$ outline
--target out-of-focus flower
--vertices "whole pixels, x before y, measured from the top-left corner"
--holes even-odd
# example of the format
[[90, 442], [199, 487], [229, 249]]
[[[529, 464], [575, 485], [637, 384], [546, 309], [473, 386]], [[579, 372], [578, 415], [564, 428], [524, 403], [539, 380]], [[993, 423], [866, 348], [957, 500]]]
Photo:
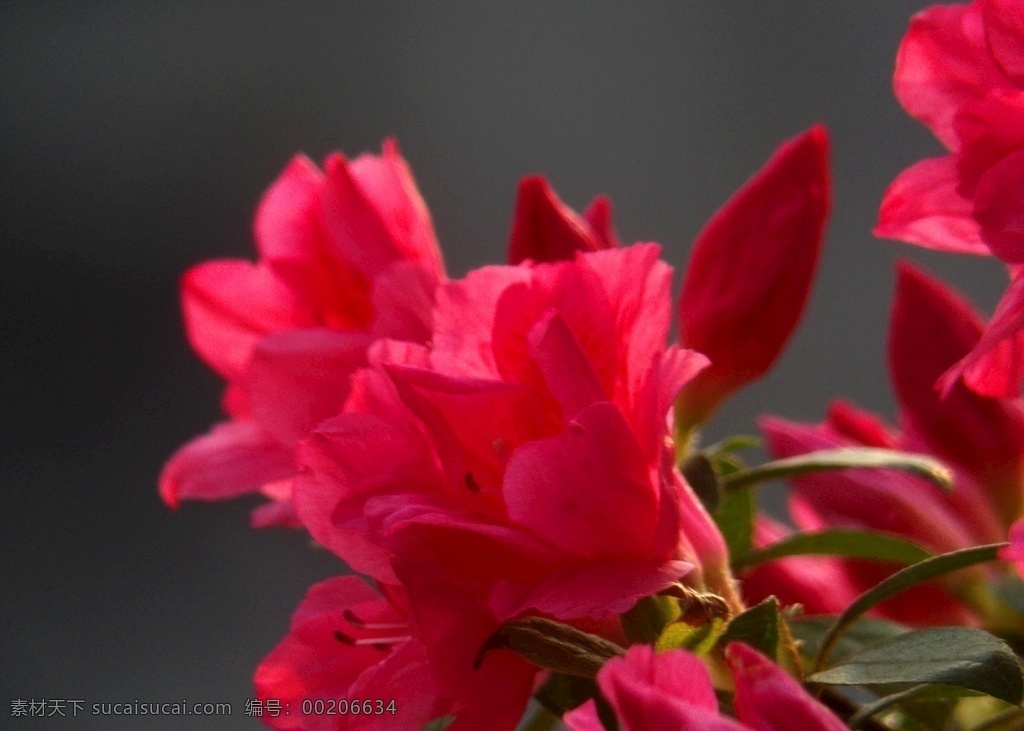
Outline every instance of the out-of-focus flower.
[[223, 402], [230, 419], [180, 449], [167, 464], [160, 479], [161, 496], [173, 507], [182, 499], [220, 499], [260, 490], [276, 501], [257, 509], [252, 518], [256, 524], [295, 523], [289, 496], [294, 469], [293, 446], [321, 420], [338, 413], [348, 394], [350, 373], [365, 363], [365, 350], [375, 337], [393, 337], [423, 343], [430, 334], [434, 290], [445, 274], [430, 217], [397, 146], [388, 140], [381, 156], [363, 155], [351, 161], [336, 153], [327, 159], [323, 173], [305, 157], [296, 157], [265, 195], [257, 211], [254, 227], [258, 261], [233, 260], [211, 261], [191, 269], [181, 281], [187, 335], [196, 352], [229, 383]]
[[[683, 650], [657, 653], [648, 645], [635, 645], [622, 657], [609, 660], [598, 674], [597, 679], [602, 695], [614, 711], [624, 731], [646, 731], [650, 729], [677, 729], [681, 731], [841, 731], [846, 725], [803, 689], [798, 682], [766, 657], [742, 643], [732, 643], [726, 650], [727, 661], [735, 683], [734, 709], [737, 720], [721, 715], [708, 670], [700, 658]], [[601, 731], [604, 727], [599, 718], [595, 701], [590, 701], [565, 716], [569, 731]]]
[[[879, 447], [933, 454], [954, 468], [954, 491], [947, 496], [923, 479], [895, 471], [864, 470], [811, 474], [792, 479], [796, 490], [790, 502], [791, 515], [800, 529], [859, 528], [902, 536], [939, 553], [1005, 540], [1010, 524], [1024, 514], [1024, 406], [1019, 399], [998, 399], [979, 395], [958, 382], [945, 398], [932, 387], [936, 377], [976, 344], [983, 324], [969, 304], [948, 287], [905, 263], [900, 265], [889, 338], [889, 367], [900, 410], [900, 431], [887, 426], [878, 418], [839, 401], [832, 406], [823, 425], [803, 425], [769, 417], [761, 422], [770, 450], [777, 459], [823, 449], [859, 446]], [[882, 608], [889, 616], [914, 623], [971, 622], [970, 613], [937, 584], [915, 588]], [[757, 577], [748, 588], [818, 607], [823, 597], [807, 593], [817, 572], [806, 576], [807, 566], [792, 565], [769, 564], [757, 569]], [[815, 572], [830, 571], [837, 577], [821, 611], [840, 611], [858, 594], [885, 576], [883, 568], [850, 562], [833, 562], [830, 569], [816, 563]], [[801, 576], [803, 584], [788, 581], [786, 572]]]
[[313, 536], [357, 569], [392, 583], [391, 561], [405, 553], [427, 552], [459, 585], [486, 595], [496, 617], [505, 621], [529, 609], [563, 619], [614, 615], [682, 578], [730, 594], [723, 539], [675, 467], [665, 419], [673, 397], [706, 363], [704, 356], [665, 345], [670, 320], [670, 268], [658, 260], [658, 246], [641, 245], [579, 255], [569, 262], [484, 268], [439, 289], [431, 349], [384, 341], [371, 348], [371, 367], [356, 373], [344, 414], [323, 424], [300, 450], [306, 473], [295, 486], [298, 512]]
[[704, 422], [730, 393], [763, 375], [777, 359], [799, 320], [807, 300], [822, 245], [824, 227], [830, 204], [827, 136], [823, 127], [817, 126], [780, 146], [762, 169], [715, 214], [697, 238], [686, 271], [679, 307], [681, 344], [709, 356], [712, 365], [684, 388], [676, 406], [676, 419], [683, 428]]
[[514, 265], [528, 259], [540, 262], [572, 260], [576, 252], [585, 252], [617, 247], [619, 243], [612, 226], [610, 201], [603, 196], [596, 197], [581, 217], [562, 203], [543, 176], [532, 176], [522, 180], [519, 185], [508, 249], [508, 263]]
[[947, 371], [941, 384], [946, 390], [961, 376], [974, 391], [993, 396], [1017, 396], [1024, 373], [1024, 299], [1018, 266], [1024, 262], [1024, 21], [1024, 4], [1019, 0], [977, 0], [967, 5], [931, 7], [915, 16], [898, 54], [893, 86], [906, 111], [926, 124], [951, 152], [947, 156], [924, 160], [907, 169], [891, 185], [882, 202], [876, 234], [940, 250], [995, 255], [1010, 265], [1012, 281], [984, 335], [973, 349]]
[[1024, 519], [1020, 519], [1011, 527], [1008, 539], [1011, 545], [1006, 547], [1001, 551], [1000, 556], [1003, 560], [1012, 561], [1016, 563], [1019, 573], [1024, 577]]

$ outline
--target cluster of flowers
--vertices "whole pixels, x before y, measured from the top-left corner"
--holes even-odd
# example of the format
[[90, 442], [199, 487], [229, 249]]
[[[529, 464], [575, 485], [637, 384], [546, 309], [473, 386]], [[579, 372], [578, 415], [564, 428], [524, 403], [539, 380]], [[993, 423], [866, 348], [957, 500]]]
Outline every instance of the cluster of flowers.
[[[180, 449], [165, 467], [159, 489], [167, 504], [261, 493], [253, 525], [303, 528], [356, 572], [314, 585], [293, 616], [290, 632], [256, 670], [258, 697], [288, 703], [291, 713], [263, 720], [279, 729], [514, 729], [535, 697], [540, 721], [560, 718], [569, 729], [843, 729], [858, 705], [838, 690], [836, 669], [823, 670], [835, 640], [848, 626], [888, 618], [886, 643], [924, 637], [907, 629], [948, 623], [1017, 640], [1024, 636], [1024, 616], [1005, 595], [1021, 583], [1006, 564], [982, 564], [1011, 536], [1001, 556], [1023, 563], [1024, 499], [1024, 269], [1024, 2], [978, 0], [970, 5], [932, 8], [916, 16], [899, 53], [895, 89], [906, 110], [929, 125], [951, 154], [907, 169], [885, 194], [877, 234], [935, 248], [997, 256], [1008, 264], [1012, 282], [988, 326], [957, 293], [907, 263], [900, 266], [889, 344], [890, 369], [900, 407], [899, 430], [843, 401], [817, 426], [766, 418], [760, 424], [775, 463], [746, 469], [738, 440], [702, 448], [697, 433], [726, 398], [770, 369], [800, 319], [814, 276], [830, 201], [826, 132], [818, 126], [783, 144], [759, 172], [716, 213], [695, 241], [678, 303], [671, 301], [672, 270], [653, 243], [619, 244], [608, 200], [598, 196], [581, 216], [562, 203], [541, 176], [520, 182], [505, 265], [485, 266], [457, 280], [447, 276], [429, 214], [393, 141], [379, 155], [329, 156], [322, 169], [298, 156], [268, 190], [255, 216], [256, 261], [210, 261], [187, 272], [182, 284], [186, 330], [196, 352], [227, 381], [224, 422]], [[797, 533], [754, 511], [753, 484], [793, 474], [790, 510]], [[1018, 704], [1019, 667], [998, 691], [967, 671], [932, 677], [887, 677], [886, 682], [943, 682]], [[395, 715], [325, 715], [316, 699], [394, 699]], [[1009, 645], [971, 634], [972, 648], [990, 648], [981, 665], [998, 665]], [[808, 615], [840, 615], [825, 637], [813, 637], [814, 616], [797, 617], [796, 604]], [[799, 683], [808, 670], [822, 697], [818, 700]], [[668, 343], [674, 310], [678, 317], [679, 342]]]

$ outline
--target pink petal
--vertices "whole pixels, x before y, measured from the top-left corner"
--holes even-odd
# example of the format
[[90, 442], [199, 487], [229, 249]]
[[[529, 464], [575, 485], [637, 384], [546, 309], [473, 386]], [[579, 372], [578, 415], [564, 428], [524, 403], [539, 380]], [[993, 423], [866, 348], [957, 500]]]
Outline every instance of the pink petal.
[[713, 364], [685, 389], [681, 400], [694, 422], [702, 421], [729, 392], [761, 376], [771, 367], [795, 328], [807, 301], [822, 243], [825, 221], [830, 203], [827, 136], [823, 127], [818, 126], [780, 146], [763, 168], [715, 214], [696, 239], [685, 277], [680, 301], [681, 343], [707, 355]]
[[523, 179], [519, 185], [508, 250], [508, 260], [510, 264], [517, 264], [528, 259], [540, 262], [571, 261], [577, 251], [595, 251], [603, 247], [603, 243], [587, 221], [581, 218], [560, 201], [544, 177], [534, 176]]
[[[276, 729], [311, 729], [315, 731], [335, 731], [337, 716], [303, 713], [303, 700], [352, 698], [350, 691], [362, 674], [388, 656], [370, 645], [352, 646], [339, 641], [335, 635], [336, 631], [356, 632], [346, 620], [346, 609], [365, 621], [401, 623], [404, 619], [358, 577], [346, 576], [325, 581], [313, 586], [293, 616], [289, 635], [260, 663], [255, 676], [256, 694], [261, 699], [273, 698], [281, 701], [282, 709], [287, 704], [290, 713], [275, 717], [264, 716], [263, 720]], [[403, 652], [400, 644], [393, 652], [399, 653], [395, 660], [415, 664], [418, 659], [415, 653]], [[395, 688], [403, 693], [395, 699], [400, 710], [407, 690]]]
[[1012, 561], [1016, 563], [1018, 571], [1024, 576], [1024, 518], [1014, 523], [1011, 527], [1009, 533], [1009, 539], [1010, 545], [1000, 550], [1000, 558], [1007, 561]]
[[658, 654], [648, 645], [634, 645], [623, 657], [610, 659], [599, 672], [597, 680], [603, 696], [607, 699], [626, 729], [638, 731], [649, 729], [678, 729], [682, 731], [742, 731], [744, 727], [731, 719], [721, 716], [708, 670], [698, 657], [679, 649]]
[[984, 0], [981, 4], [989, 49], [995, 61], [1010, 81], [1019, 87], [1024, 87], [1024, 31], [1024, 16], [1019, 0]]
[[[618, 403], [631, 403], [639, 391], [652, 363], [664, 350], [671, 323], [671, 268], [659, 259], [661, 251], [656, 244], [638, 244], [625, 248], [603, 251], [579, 257], [579, 266], [588, 268], [597, 275], [614, 318], [614, 348], [607, 346], [613, 353], [617, 352], [617, 369], [613, 376], [614, 400]], [[570, 320], [578, 338], [581, 331], [599, 331], [592, 325], [585, 325], [586, 319]], [[592, 317], [601, 311], [591, 304], [583, 311]]]
[[262, 261], [303, 298], [322, 324], [337, 329], [365, 329], [372, 316], [368, 282], [330, 242], [323, 214], [323, 198], [326, 178], [313, 163], [303, 156], [296, 156], [264, 195], [257, 210], [254, 226], [257, 247]]
[[335, 248], [365, 276], [370, 278], [382, 272], [395, 260], [405, 259], [417, 262], [439, 279], [443, 274], [443, 266], [429, 214], [406, 165], [393, 142], [388, 141], [380, 157], [364, 155], [351, 162], [336, 154], [328, 158], [325, 166], [327, 179], [324, 194], [324, 213], [328, 231]]
[[376, 317], [372, 324], [372, 331], [374, 335], [424, 343], [430, 339], [432, 327], [432, 314], [438, 282], [430, 272], [415, 262], [403, 261], [394, 264], [374, 279], [372, 297]]
[[836, 399], [829, 403], [827, 425], [838, 434], [856, 443], [867, 446], [893, 449], [897, 448], [897, 433], [879, 417], [841, 399]]
[[181, 290], [186, 332], [190, 343], [199, 355], [221, 375], [229, 379], [236, 378], [243, 372], [254, 346], [263, 336], [276, 331], [315, 324], [296, 294], [276, 275], [266, 267], [239, 260], [208, 261], [191, 269], [182, 278]]
[[208, 433], [193, 440], [178, 450], [170, 459], [161, 473], [159, 484], [160, 495], [170, 507], [177, 507], [181, 499], [216, 500], [231, 498], [259, 490], [263, 484], [292, 475], [295, 471], [291, 451], [250, 420], [219, 423]]
[[595, 619], [621, 614], [632, 608], [640, 598], [654, 594], [681, 580], [694, 566], [686, 561], [619, 562], [589, 562], [582, 567], [559, 569], [551, 572], [540, 583], [529, 585], [506, 581], [500, 582], [491, 594], [490, 606], [499, 620], [506, 621], [530, 611], [566, 620], [588, 617]]
[[[385, 655], [380, 661], [366, 669], [352, 684], [347, 692], [352, 702], [370, 700], [374, 708], [374, 714], [347, 715], [344, 731], [393, 731], [400, 720], [400, 724], [416, 730], [435, 718], [442, 717], [452, 710], [451, 703], [438, 697], [438, 689], [433, 679], [426, 649], [421, 642], [409, 641], [397, 646]], [[376, 713], [378, 700], [385, 710], [391, 700], [395, 700], [395, 712]]]
[[731, 643], [726, 650], [726, 657], [735, 682], [734, 708], [738, 719], [753, 731], [805, 731], [809, 729], [824, 731], [845, 731], [846, 725], [828, 709], [815, 699], [793, 678], [780, 667], [755, 650], [741, 643]]
[[981, 97], [992, 88], [1010, 86], [1009, 81], [989, 54], [980, 3], [966, 5], [933, 6], [915, 15], [897, 55], [894, 85], [896, 95], [907, 112], [927, 125], [950, 150], [957, 150], [958, 142], [953, 126], [953, 116], [964, 103]]
[[1017, 479], [1024, 450], [1024, 411], [1018, 402], [992, 399], [977, 395], [958, 382], [944, 397], [933, 388], [939, 377], [977, 345], [982, 331], [982, 322], [971, 306], [953, 290], [905, 262], [898, 265], [897, 291], [891, 319], [888, 348], [890, 373], [898, 401], [915, 429], [938, 455], [962, 466], [988, 487]]
[[710, 362], [704, 355], [692, 350], [685, 350], [673, 345], [656, 356], [643, 380], [634, 402], [633, 428], [639, 442], [644, 450], [649, 462], [655, 462], [667, 436], [666, 418], [673, 402], [681, 389], [709, 366]]
[[592, 404], [608, 399], [597, 376], [586, 354], [564, 320], [557, 311], [551, 310], [537, 322], [528, 335], [530, 349], [552, 394], [561, 405], [566, 420], [573, 418], [581, 411]]
[[[1024, 264], [1024, 149], [1018, 149], [1001, 160], [985, 172], [979, 183], [975, 194], [974, 215], [981, 227], [981, 235], [994, 254], [1009, 264]], [[1024, 109], [1020, 114], [1024, 122]], [[1023, 140], [1020, 148], [1024, 148]]]
[[653, 530], [658, 518], [658, 494], [652, 485], [638, 446], [621, 413], [613, 404], [602, 402], [589, 407], [580, 413], [561, 434], [524, 445], [513, 454], [506, 469], [503, 491], [510, 519], [572, 553], [592, 557], [643, 556], [651, 543]]
[[544, 420], [543, 406], [534, 392], [517, 384], [503, 381], [453, 377], [424, 369], [395, 366], [386, 367], [403, 399], [427, 425], [448, 469], [457, 471], [450, 478], [463, 491], [471, 484], [474, 490], [496, 490], [500, 485], [505, 462], [510, 454], [522, 444], [550, 432]]
[[413, 630], [426, 644], [434, 676], [441, 688], [455, 699], [457, 720], [448, 728], [460, 731], [513, 731], [521, 718], [533, 691], [538, 669], [509, 650], [496, 650], [487, 654], [478, 666], [475, 661], [482, 644], [501, 626], [479, 602], [476, 595], [463, 591], [452, 585], [427, 555], [405, 553], [396, 564], [396, 571], [408, 591], [413, 612]]
[[349, 379], [356, 369], [364, 365], [369, 338], [361, 334], [336, 332], [323, 328], [282, 331], [264, 338], [255, 348], [247, 377], [252, 413], [261, 426], [284, 444], [293, 444], [308, 435], [319, 422], [339, 412], [349, 392]]
[[449, 373], [486, 378], [499, 376], [493, 350], [493, 336], [496, 311], [502, 298], [509, 288], [529, 282], [531, 275], [528, 267], [506, 267], [490, 266], [474, 270], [463, 280], [442, 284], [437, 291], [437, 303], [434, 313], [434, 331], [431, 361], [435, 369]]
[[415, 424], [398, 422], [372, 414], [347, 413], [323, 423], [313, 435], [299, 446], [297, 458], [303, 470], [294, 487], [294, 501], [299, 515], [315, 540], [338, 554], [356, 570], [394, 584], [387, 553], [369, 539], [364, 507], [367, 500], [376, 495], [399, 491], [428, 493], [443, 489], [444, 481], [436, 464], [433, 449]]
[[612, 220], [612, 206], [610, 200], [605, 195], [597, 195], [583, 214], [583, 218], [590, 226], [599, 242], [598, 248], [616, 248], [620, 246], [619, 240], [614, 230]]
[[943, 374], [938, 383], [944, 395], [948, 395], [961, 377], [972, 391], [980, 395], [995, 398], [1017, 398], [1021, 392], [1021, 384], [1024, 377], [1024, 277], [1018, 276], [1010, 285], [996, 309], [995, 313], [978, 342], [971, 351]]
[[974, 218], [972, 201], [958, 192], [959, 177], [954, 156], [922, 160], [905, 170], [895, 179], [886, 192], [881, 205], [878, 223], [874, 231], [875, 236], [899, 240], [938, 250], [972, 254], [987, 255], [991, 253], [981, 238], [980, 228]]
[[[988, 93], [984, 98], [966, 103], [958, 112], [954, 119], [954, 126], [961, 142], [961, 147], [957, 156], [957, 172], [960, 178], [958, 189], [964, 195], [973, 197], [980, 178], [994, 165], [1008, 155], [1024, 147], [1024, 91], [996, 89]], [[1006, 193], [997, 187], [996, 193]]]

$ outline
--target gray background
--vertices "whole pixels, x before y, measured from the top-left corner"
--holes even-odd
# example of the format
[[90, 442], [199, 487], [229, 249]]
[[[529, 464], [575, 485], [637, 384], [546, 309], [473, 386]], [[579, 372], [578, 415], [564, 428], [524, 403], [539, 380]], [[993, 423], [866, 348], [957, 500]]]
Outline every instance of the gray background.
[[331, 554], [310, 549], [300, 533], [250, 531], [247, 501], [165, 510], [155, 494], [155, 480], [164, 458], [219, 417], [220, 382], [187, 350], [178, 315], [177, 277], [190, 265], [211, 257], [251, 256], [251, 213], [260, 194], [298, 149], [319, 160], [329, 150], [378, 150], [383, 136], [396, 134], [431, 208], [452, 276], [503, 257], [517, 178], [543, 170], [564, 199], [579, 210], [599, 191], [612, 196], [622, 239], [660, 241], [670, 262], [680, 265], [702, 223], [785, 139], [822, 120], [832, 131], [835, 204], [819, 280], [805, 322], [772, 375], [737, 398], [716, 419], [711, 436], [751, 430], [759, 412], [817, 420], [829, 398], [840, 393], [892, 416], [882, 349], [895, 257], [911, 256], [950, 277], [990, 309], [1005, 280], [995, 261], [929, 254], [870, 236], [881, 192], [899, 169], [940, 149], [928, 132], [903, 114], [889, 91], [893, 55], [917, 2], [788, 2], [443, 4], [2, 4], [0, 16], [0, 248], [3, 527], [0, 620], [0, 727], [9, 724], [9, 699], [78, 698], [88, 701], [229, 701], [236, 707], [232, 719], [46, 720], [18, 728], [251, 728], [242, 711], [253, 668], [285, 631], [290, 613], [310, 583], [343, 570]]

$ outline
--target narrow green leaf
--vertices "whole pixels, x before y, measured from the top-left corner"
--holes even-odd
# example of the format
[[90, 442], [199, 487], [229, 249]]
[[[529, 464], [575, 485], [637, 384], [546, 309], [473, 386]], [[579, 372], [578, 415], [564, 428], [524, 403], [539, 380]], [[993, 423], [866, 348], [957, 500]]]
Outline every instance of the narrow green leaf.
[[797, 533], [761, 549], [757, 549], [736, 557], [732, 565], [735, 570], [791, 556], [806, 555], [823, 555], [880, 560], [903, 564], [913, 564], [931, 557], [933, 553], [910, 541], [890, 535], [867, 531], [837, 529], [811, 533]]
[[763, 441], [760, 438], [750, 435], [739, 434], [728, 437], [714, 444], [708, 446], [704, 451], [716, 455], [729, 454], [748, 449], [760, 447]]
[[[909, 628], [891, 621], [874, 617], [860, 617], [853, 622], [835, 644], [831, 654], [836, 664], [867, 646], [879, 641], [907, 632]], [[801, 653], [809, 658], [813, 658], [817, 653], [823, 638], [836, 619], [836, 615], [820, 615], [808, 617], [799, 617], [790, 621], [789, 626], [793, 636], [802, 644]]]
[[832, 685], [873, 685], [899, 683], [939, 683], [957, 686], [984, 693], [1016, 705], [1024, 699], [1024, 678], [1015, 654], [1005, 642], [984, 631], [966, 627], [940, 627], [905, 633], [874, 644], [852, 655], [842, 663], [810, 676], [807, 681]]
[[796, 476], [815, 472], [851, 469], [895, 469], [908, 472], [929, 480], [946, 492], [952, 491], [952, 472], [938, 460], [925, 455], [905, 453], [880, 448], [860, 447], [818, 451], [771, 462], [722, 477], [723, 488], [729, 491], [774, 479]]
[[722, 494], [720, 504], [712, 516], [725, 541], [731, 556], [741, 556], [750, 551], [752, 544], [754, 518], [756, 511], [756, 498], [752, 490], [733, 490]]
[[553, 620], [537, 617], [530, 617], [506, 623], [487, 639], [479, 651], [474, 664], [478, 668], [489, 652], [498, 649], [511, 649], [538, 667], [580, 677], [593, 678], [604, 663], [612, 657], [624, 654], [624, 650], [612, 642]]
[[813, 666], [816, 671], [822, 669], [828, 659], [832, 646], [853, 620], [888, 599], [915, 585], [963, 568], [996, 559], [1001, 548], [1008, 544], [1000, 543], [965, 549], [932, 557], [897, 572], [862, 594], [840, 615], [826, 633], [823, 639]]
[[780, 616], [778, 600], [773, 596], [750, 608], [730, 620], [719, 642], [724, 646], [730, 642], [739, 641], [750, 645], [772, 659], [776, 659], [780, 640]]

